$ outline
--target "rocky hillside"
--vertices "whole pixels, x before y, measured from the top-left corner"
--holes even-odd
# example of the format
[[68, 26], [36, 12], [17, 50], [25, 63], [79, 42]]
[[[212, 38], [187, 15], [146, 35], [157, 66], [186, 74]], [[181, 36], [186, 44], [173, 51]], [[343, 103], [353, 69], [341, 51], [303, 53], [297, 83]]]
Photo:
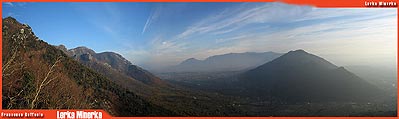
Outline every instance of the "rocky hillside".
[[[119, 54], [112, 52], [105, 52], [97, 53], [93, 51], [93, 50], [86, 47], [79, 47], [67, 50], [64, 45], [61, 45], [56, 47], [62, 50], [71, 57], [78, 61], [83, 63], [84, 64], [88, 65], [94, 69], [98, 69], [100, 67], [108, 67], [115, 71], [112, 72], [118, 72], [123, 74], [148, 85], [165, 86], [166, 84], [165, 82], [161, 81], [161, 79], [155, 76], [149, 72], [135, 65], [134, 65]], [[94, 66], [94, 64], [98, 64], [103, 66]], [[90, 63], [91, 65], [88, 64]]]
[[2, 99], [3, 109], [95, 109], [103, 109], [115, 116], [143, 116], [154, 115], [158, 116], [165, 115], [176, 115], [170, 111], [150, 103], [134, 93], [128, 90], [123, 88], [104, 76], [90, 69], [71, 58], [62, 51], [52, 46], [36, 37], [28, 25], [19, 23], [15, 18], [8, 17], [3, 19], [3, 24], [2, 28], [3, 38], [2, 51], [3, 49], [2, 59], [3, 65], [2, 70], [3, 74], [2, 77], [3, 81], [2, 86]]

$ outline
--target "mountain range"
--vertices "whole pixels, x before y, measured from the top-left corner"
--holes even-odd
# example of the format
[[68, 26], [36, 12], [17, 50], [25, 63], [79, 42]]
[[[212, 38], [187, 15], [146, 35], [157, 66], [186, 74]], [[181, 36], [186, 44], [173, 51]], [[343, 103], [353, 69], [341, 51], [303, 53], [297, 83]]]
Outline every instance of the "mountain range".
[[[153, 75], [149, 72], [140, 67], [134, 65], [119, 54], [113, 52], [109, 52], [95, 53], [93, 50], [86, 47], [79, 47], [67, 50], [64, 45], [60, 45], [56, 47], [61, 50], [65, 53], [76, 60], [81, 62], [85, 64], [89, 63], [95, 63], [99, 65], [103, 65], [103, 67], [108, 67], [114, 70], [137, 80], [141, 81], [142, 83], [156, 85], [164, 85], [162, 81], [157, 77]], [[92, 68], [95, 69], [99, 69], [97, 68]], [[101, 66], [96, 66], [99, 67]]]
[[[60, 49], [70, 57], [91, 69], [103, 75], [117, 84], [133, 92], [152, 103], [170, 110], [177, 115], [230, 115], [231, 112], [240, 111], [226, 106], [231, 101], [221, 98], [221, 96], [211, 94], [206, 94], [201, 92], [191, 91], [171, 84], [162, 80], [151, 73], [135, 65], [118, 54], [113, 52], [107, 52], [97, 53], [86, 47], [79, 47], [67, 50], [64, 45], [60, 45], [56, 48]], [[202, 100], [193, 100], [193, 97], [201, 99]], [[210, 97], [213, 102], [208, 102]]]
[[180, 64], [173, 66], [169, 67], [162, 71], [160, 72], [211, 72], [230, 71], [234, 71], [247, 70], [255, 67], [265, 63], [274, 59], [282, 55], [280, 53], [270, 52], [264, 52], [260, 53], [254, 52], [246, 52], [244, 53], [232, 53], [212, 56], [207, 58], [203, 60], [199, 60], [194, 58], [190, 58], [181, 62]]

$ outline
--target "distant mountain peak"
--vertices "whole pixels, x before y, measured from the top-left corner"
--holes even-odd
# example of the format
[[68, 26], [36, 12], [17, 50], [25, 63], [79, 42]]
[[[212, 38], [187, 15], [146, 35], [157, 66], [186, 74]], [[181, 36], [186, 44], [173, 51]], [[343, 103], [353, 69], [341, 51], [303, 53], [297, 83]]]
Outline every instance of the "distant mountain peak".
[[61, 45], [55, 46], [57, 48], [61, 50], [65, 53], [68, 54], [67, 51], [68, 51], [66, 47], [66, 45], [65, 47], [62, 43]]
[[[241, 83], [247, 85], [247, 88], [251, 90], [256, 90], [250, 92], [260, 92], [253, 94], [260, 95], [264, 95], [269, 91], [275, 91], [274, 95], [293, 101], [298, 100], [307, 101], [305, 100], [311, 99], [323, 101], [330, 100], [330, 96], [340, 100], [348, 100], [364, 98], [376, 94], [380, 91], [365, 81], [345, 69], [345, 68], [337, 66], [318, 56], [308, 53], [303, 50], [294, 50], [296, 51], [291, 51], [273, 60], [254, 69], [248, 71], [243, 74], [243, 78], [241, 79]], [[317, 90], [323, 93], [317, 94], [313, 91]], [[360, 87], [352, 87], [358, 85]]]
[[306, 65], [308, 66], [321, 68], [324, 69], [333, 69], [338, 68], [337, 66], [326, 60], [320, 57], [313, 54], [311, 54], [305, 51], [305, 50], [300, 49], [298, 50], [290, 51], [287, 53], [278, 58], [275, 58], [277, 59], [270, 62], [271, 63], [280, 64], [284, 64], [281, 66], [290, 67], [294, 66], [297, 67], [302, 67]]
[[66, 50], [66, 46], [62, 44], [61, 44], [57, 47], [65, 48]]
[[89, 50], [95, 52], [93, 50], [84, 46], [79, 46], [77, 47], [69, 50]]
[[298, 50], [289, 51], [288, 53], [309, 53], [307, 52], [306, 51], [302, 49], [298, 49]]
[[194, 58], [190, 58], [186, 60], [190, 61], [198, 61], [198, 59]]
[[186, 60], [185, 60], [179, 64], [190, 64], [199, 62], [202, 61], [195, 58], [190, 58]]
[[77, 56], [84, 54], [86, 54], [95, 55], [96, 53], [95, 51], [91, 49], [84, 46], [80, 46], [72, 49], [69, 49], [68, 52], [71, 52], [69, 53]]

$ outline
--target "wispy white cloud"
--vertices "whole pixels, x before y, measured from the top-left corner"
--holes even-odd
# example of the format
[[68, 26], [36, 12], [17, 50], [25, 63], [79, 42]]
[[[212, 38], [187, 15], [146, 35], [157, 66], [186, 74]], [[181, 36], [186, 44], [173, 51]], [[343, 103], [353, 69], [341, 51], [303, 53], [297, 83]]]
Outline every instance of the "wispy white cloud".
[[101, 14], [96, 14], [92, 12], [91, 13], [92, 9], [91, 7], [86, 7], [92, 3], [71, 3], [71, 4], [75, 10], [82, 14], [86, 18], [87, 22], [100, 29], [104, 32], [103, 33], [107, 34], [111, 36], [115, 39], [122, 39], [121, 36], [121, 31], [125, 31], [129, 26], [124, 26], [120, 24], [121, 21], [123, 17], [122, 10], [121, 11], [117, 4], [109, 3], [110, 4], [103, 3], [95, 4], [95, 6], [101, 8]]
[[250, 34], [246, 34], [244, 35], [239, 35], [231, 37], [225, 38], [216, 39], [216, 43], [230, 42], [236, 40], [238, 40], [249, 37]]
[[27, 6], [27, 3], [25, 2], [4, 2], [2, 3], [10, 7], [25, 7], [26, 4]]
[[148, 17], [144, 25], [142, 30], [142, 34], [144, 34], [148, 28], [152, 23], [154, 21], [158, 18], [159, 18], [159, 14], [160, 15], [162, 10], [162, 6], [157, 6], [153, 11]]
[[14, 4], [11, 2], [4, 2], [4, 4], [10, 6], [10, 7], [14, 7]]
[[4, 8], [2, 9], [8, 9], [7, 12], [3, 11], [3, 15], [4, 14], [8, 16], [10, 16], [22, 21], [23, 22], [24, 22], [23, 20], [24, 16], [20, 15], [22, 14], [19, 10], [19, 9], [23, 9], [26, 8], [27, 3], [25, 2], [4, 2], [2, 3]]
[[[359, 16], [363, 18], [370, 17], [376, 17], [389, 15], [393, 15], [396, 13], [390, 12], [383, 12], [387, 10], [386, 8], [372, 8], [374, 9], [366, 8], [342, 8], [338, 9], [334, 8], [313, 8], [312, 11], [307, 14], [302, 16], [302, 17], [295, 20], [296, 21], [315, 20], [320, 20], [332, 18], [338, 18], [348, 16]], [[375, 14], [378, 13], [380, 14]]]
[[155, 37], [151, 42], [150, 46], [152, 46], [152, 51], [157, 54], [154, 55], [160, 54], [163, 54], [176, 52], [180, 52], [184, 50], [185, 43], [172, 41], [170, 40], [166, 40], [159, 36], [157, 37]]
[[147, 19], [142, 31], [142, 34], [144, 34], [145, 30], [146, 32], [147, 26], [149, 26], [149, 25], [152, 20], [152, 15], [150, 15]]
[[274, 22], [289, 21], [305, 14], [311, 11], [312, 9], [311, 7], [303, 6], [296, 6], [288, 5], [276, 2], [277, 3], [263, 4], [256, 6], [248, 6], [248, 4], [244, 4], [232, 10], [228, 9], [220, 13], [215, 15], [211, 15], [211, 16], [190, 26], [184, 31], [177, 36], [178, 39], [184, 39], [192, 35], [200, 35], [206, 33], [222, 34], [231, 32], [241, 28], [244, 26], [255, 23], [265, 23]]
[[[156, 36], [148, 43], [148, 47], [145, 51], [146, 55], [144, 60], [139, 61], [139, 65], [140, 64], [147, 67], [146, 68], [152, 69], [156, 69], [162, 67], [169, 66], [177, 63], [181, 60], [185, 58], [186, 58], [187, 49], [187, 44], [184, 42], [178, 42], [175, 40], [171, 40], [165, 39], [161, 36]], [[135, 59], [137, 59], [138, 55], [135, 55]]]

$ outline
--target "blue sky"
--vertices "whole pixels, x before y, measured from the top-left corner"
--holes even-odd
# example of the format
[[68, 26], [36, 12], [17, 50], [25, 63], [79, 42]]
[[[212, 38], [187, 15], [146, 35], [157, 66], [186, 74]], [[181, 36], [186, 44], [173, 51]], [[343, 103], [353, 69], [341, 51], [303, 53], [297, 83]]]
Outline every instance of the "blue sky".
[[345, 9], [315, 8], [308, 6], [299, 6], [273, 2], [274, 3], [17, 3], [3, 3], [3, 17], [10, 16], [14, 17], [21, 22], [29, 24], [40, 38], [53, 45], [63, 44], [69, 48], [80, 46], [86, 46], [98, 52], [111, 51], [119, 53], [136, 65], [151, 69], [177, 64], [183, 60], [193, 57], [198, 59], [202, 59], [214, 55], [236, 52], [261, 52], [272, 51], [285, 53], [291, 50], [302, 49], [323, 57], [338, 65], [350, 65], [377, 64], [392, 65], [396, 64], [397, 26], [397, 10], [393, 8], [361, 8]]

